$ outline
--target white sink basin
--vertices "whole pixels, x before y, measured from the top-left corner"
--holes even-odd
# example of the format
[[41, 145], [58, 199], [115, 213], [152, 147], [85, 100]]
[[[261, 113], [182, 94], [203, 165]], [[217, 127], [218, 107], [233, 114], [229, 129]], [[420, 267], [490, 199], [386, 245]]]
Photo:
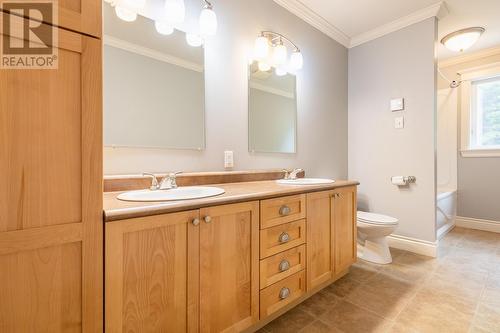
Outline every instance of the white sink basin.
[[279, 184], [290, 185], [314, 185], [331, 184], [335, 182], [336, 181], [331, 179], [313, 178], [298, 178], [296, 179], [283, 179], [277, 180], [278, 185]]
[[173, 189], [152, 191], [150, 190], [142, 190], [126, 192], [119, 195], [117, 199], [124, 201], [149, 202], [166, 201], [186, 200], [203, 198], [215, 196], [225, 193], [225, 190], [217, 187], [188, 186], [190, 187], [180, 187]]

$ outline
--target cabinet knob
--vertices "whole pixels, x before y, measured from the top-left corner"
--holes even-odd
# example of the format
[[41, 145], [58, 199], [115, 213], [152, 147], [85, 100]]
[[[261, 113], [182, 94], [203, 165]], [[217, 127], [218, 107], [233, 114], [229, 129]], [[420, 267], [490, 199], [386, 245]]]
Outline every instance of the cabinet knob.
[[205, 223], [211, 223], [212, 221], [212, 220], [211, 216], [205, 216], [204, 219]]
[[281, 243], [285, 243], [289, 241], [290, 239], [290, 237], [288, 233], [286, 232], [284, 232], [280, 234], [279, 238], [279, 242]]
[[283, 216], [289, 215], [291, 212], [291, 208], [286, 205], [284, 205], [280, 207], [279, 212], [280, 215]]
[[290, 270], [290, 264], [288, 260], [285, 259], [280, 262], [279, 267], [280, 272], [283, 272], [288, 270], [289, 268]]
[[279, 294], [279, 298], [282, 300], [283, 300], [289, 297], [291, 292], [290, 293], [290, 289], [286, 287], [285, 287], [281, 289]]
[[200, 224], [200, 220], [197, 218], [196, 218], [192, 220], [192, 224], [195, 226], [198, 226]]

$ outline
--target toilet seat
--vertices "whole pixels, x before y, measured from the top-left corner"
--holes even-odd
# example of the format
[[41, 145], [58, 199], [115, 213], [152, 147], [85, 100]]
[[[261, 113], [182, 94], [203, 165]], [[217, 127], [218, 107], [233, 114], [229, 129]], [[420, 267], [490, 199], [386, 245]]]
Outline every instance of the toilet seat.
[[357, 219], [359, 222], [376, 225], [397, 225], [398, 223], [398, 219], [388, 216], [379, 214], [360, 211], [358, 211], [357, 214]]

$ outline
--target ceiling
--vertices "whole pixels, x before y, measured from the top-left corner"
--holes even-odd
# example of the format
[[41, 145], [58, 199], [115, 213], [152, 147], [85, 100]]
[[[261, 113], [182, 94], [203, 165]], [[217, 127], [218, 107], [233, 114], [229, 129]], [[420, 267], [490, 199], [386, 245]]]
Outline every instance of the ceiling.
[[[405, 27], [424, 19], [434, 16], [440, 17], [439, 28], [439, 40], [448, 33], [471, 26], [481, 26], [486, 28], [486, 32], [475, 46], [466, 52], [470, 53], [500, 44], [500, 0], [371, 0], [273, 0], [338, 41], [347, 47], [352, 47]], [[438, 49], [438, 58], [443, 59], [459, 55], [445, 49], [441, 44]], [[445, 6], [439, 6], [444, 2]]]

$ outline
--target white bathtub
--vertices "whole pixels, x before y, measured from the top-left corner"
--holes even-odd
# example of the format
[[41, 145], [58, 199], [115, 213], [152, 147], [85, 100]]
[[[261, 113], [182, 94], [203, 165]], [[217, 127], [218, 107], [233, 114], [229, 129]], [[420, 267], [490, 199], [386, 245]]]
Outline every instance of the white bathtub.
[[437, 201], [436, 210], [437, 208], [436, 216], [437, 238], [439, 239], [443, 237], [450, 229], [454, 227], [456, 218], [457, 196], [456, 190], [444, 189], [438, 189], [437, 197]]

